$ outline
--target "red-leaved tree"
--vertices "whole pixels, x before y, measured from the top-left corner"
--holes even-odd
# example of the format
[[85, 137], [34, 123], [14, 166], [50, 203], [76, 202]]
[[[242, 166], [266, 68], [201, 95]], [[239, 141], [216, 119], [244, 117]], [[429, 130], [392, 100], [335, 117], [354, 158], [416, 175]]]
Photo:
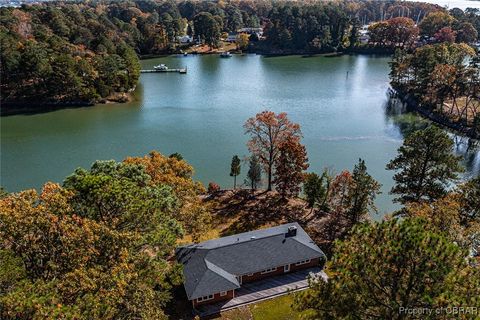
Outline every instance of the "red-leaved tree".
[[284, 141], [283, 141], [279, 147], [279, 154], [275, 162], [275, 176], [274, 183], [276, 188], [283, 198], [294, 196], [298, 196], [301, 189], [301, 185], [304, 179], [304, 171], [309, 167], [306, 149], [300, 142], [298, 138], [294, 137], [289, 137]]
[[448, 42], [452, 43], [455, 42], [456, 36], [456, 32], [449, 27], [445, 27], [436, 32], [434, 36], [436, 41], [439, 42]]
[[301, 131], [299, 125], [290, 121], [287, 117], [287, 113], [282, 113], [276, 114], [270, 111], [264, 111], [253, 117], [248, 119], [244, 125], [245, 130], [245, 134], [249, 134], [251, 137], [247, 144], [248, 148], [259, 160], [263, 166], [268, 178], [268, 185], [267, 190], [272, 190], [272, 180], [274, 164], [279, 154], [279, 147], [288, 139], [295, 139], [299, 141], [301, 137]]

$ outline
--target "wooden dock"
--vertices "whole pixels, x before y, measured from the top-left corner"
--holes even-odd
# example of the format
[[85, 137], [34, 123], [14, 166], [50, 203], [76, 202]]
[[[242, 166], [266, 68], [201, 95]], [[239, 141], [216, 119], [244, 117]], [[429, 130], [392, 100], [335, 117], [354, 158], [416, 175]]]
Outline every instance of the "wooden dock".
[[182, 68], [178, 69], [164, 69], [166, 70], [152, 69], [140, 70], [141, 73], [159, 73], [174, 72], [184, 74], [188, 73], [187, 72], [187, 68]]

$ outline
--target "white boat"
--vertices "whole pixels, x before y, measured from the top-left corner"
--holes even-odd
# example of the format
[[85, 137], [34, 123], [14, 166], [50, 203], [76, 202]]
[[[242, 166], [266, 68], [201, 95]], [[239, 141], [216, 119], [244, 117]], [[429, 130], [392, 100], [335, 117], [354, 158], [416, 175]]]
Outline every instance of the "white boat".
[[228, 58], [232, 57], [232, 54], [230, 52], [226, 51], [227, 52], [222, 52], [220, 55], [220, 57], [224, 58]]
[[155, 68], [153, 69], [158, 70], [168, 70], [168, 68], [165, 64], [161, 64], [153, 67]]

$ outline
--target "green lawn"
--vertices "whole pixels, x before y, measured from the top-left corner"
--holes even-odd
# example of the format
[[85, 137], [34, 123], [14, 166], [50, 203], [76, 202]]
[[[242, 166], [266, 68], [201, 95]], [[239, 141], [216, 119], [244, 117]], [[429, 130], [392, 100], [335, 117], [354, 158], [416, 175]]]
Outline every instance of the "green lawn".
[[255, 304], [251, 305], [250, 308], [254, 320], [289, 320], [300, 319], [300, 314], [292, 309], [293, 299], [293, 295], [289, 294], [280, 297]]
[[293, 297], [291, 293], [280, 297], [264, 301], [257, 304], [253, 304], [242, 308], [228, 311], [222, 314], [220, 319], [225, 320], [245, 320], [249, 319], [258, 320], [293, 320], [300, 319], [300, 313], [292, 309]]

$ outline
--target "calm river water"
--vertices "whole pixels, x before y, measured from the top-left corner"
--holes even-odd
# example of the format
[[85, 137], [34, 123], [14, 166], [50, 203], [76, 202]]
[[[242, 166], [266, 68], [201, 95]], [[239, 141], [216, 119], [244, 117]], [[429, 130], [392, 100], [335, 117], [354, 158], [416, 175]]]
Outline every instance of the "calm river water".
[[[35, 115], [1, 117], [1, 185], [11, 192], [33, 187], [38, 188], [47, 180], [60, 182], [78, 166], [87, 167], [96, 159], [112, 159], [121, 160], [126, 157], [143, 155], [154, 149], [164, 154], [180, 153], [196, 168], [196, 178], [205, 183], [214, 181], [227, 188], [233, 185], [228, 171], [233, 154], [244, 156], [248, 154], [242, 126], [246, 119], [265, 109], [287, 112], [291, 120], [301, 125], [310, 162], [310, 170], [319, 171], [326, 167], [338, 172], [344, 169], [351, 169], [360, 157], [366, 160], [370, 173], [383, 184], [383, 193], [376, 202], [382, 213], [395, 209], [388, 192], [392, 185], [392, 173], [384, 169], [387, 162], [394, 157], [405, 132], [421, 124], [420, 118], [410, 115], [395, 115], [395, 111], [387, 107], [388, 69], [389, 58], [361, 56], [319, 57], [265, 57], [254, 55], [244, 55], [221, 60], [218, 56], [173, 56], [142, 61], [144, 69], [163, 62], [170, 67], [188, 67], [188, 74], [142, 74], [134, 102], [126, 104], [110, 104], [86, 108], [70, 109]], [[480, 165], [480, 155], [471, 151], [466, 155], [467, 175], [478, 172]], [[247, 166], [243, 165], [240, 182], [245, 176]]]

